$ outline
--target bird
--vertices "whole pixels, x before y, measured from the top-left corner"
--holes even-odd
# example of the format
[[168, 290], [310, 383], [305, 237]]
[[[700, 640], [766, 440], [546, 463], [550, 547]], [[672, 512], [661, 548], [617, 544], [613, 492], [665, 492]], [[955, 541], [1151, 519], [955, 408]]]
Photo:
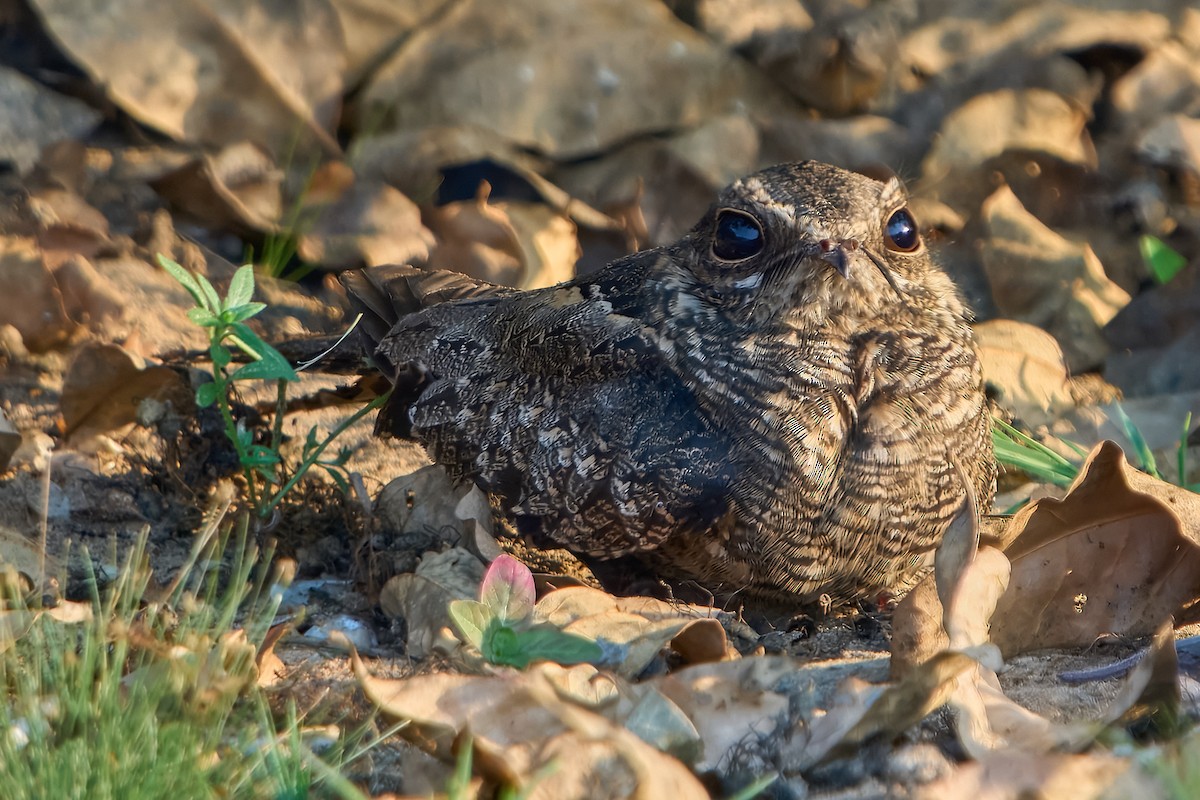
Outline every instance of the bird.
[[632, 253], [594, 272], [548, 288], [519, 291], [449, 272], [390, 265], [343, 273], [343, 280], [377, 367], [395, 387], [375, 426], [379, 435], [416, 440], [456, 481], [471, 481], [487, 494], [504, 525], [540, 547], [563, 547], [590, 563], [633, 563], [653, 576], [771, 607], [855, 601], [902, 589], [917, 578], [968, 494], [982, 508], [996, 491], [989, 413], [968, 310], [948, 275], [932, 260], [899, 179], [880, 180], [824, 163], [808, 161], [769, 167], [723, 188], [703, 218], [674, 244]]

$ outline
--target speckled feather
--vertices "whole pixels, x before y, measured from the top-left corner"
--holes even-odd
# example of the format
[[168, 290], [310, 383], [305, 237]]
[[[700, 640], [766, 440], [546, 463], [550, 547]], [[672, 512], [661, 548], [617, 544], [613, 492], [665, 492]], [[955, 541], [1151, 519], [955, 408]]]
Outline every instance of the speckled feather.
[[[674, 245], [630, 255], [597, 272], [551, 288], [525, 292], [491, 286], [459, 275], [388, 266], [346, 275], [347, 288], [368, 315], [367, 332], [381, 366], [395, 376], [397, 392], [381, 416], [380, 431], [415, 438], [456, 477], [475, 481], [517, 529], [587, 556], [603, 559], [633, 555], [659, 574], [774, 603], [800, 604], [825, 593], [842, 600], [897, 587], [909, 580], [943, 533], [966, 492], [954, 465], [960, 465], [984, 505], [994, 492], [994, 467], [979, 365], [963, 305], [949, 278], [934, 265], [923, 245], [904, 253], [888, 246], [885, 226], [907, 200], [901, 186], [807, 161], [764, 170], [727, 187], [697, 226]], [[723, 261], [714, 250], [719, 218], [732, 212], [752, 216], [761, 232], [762, 251], [742, 260]]]

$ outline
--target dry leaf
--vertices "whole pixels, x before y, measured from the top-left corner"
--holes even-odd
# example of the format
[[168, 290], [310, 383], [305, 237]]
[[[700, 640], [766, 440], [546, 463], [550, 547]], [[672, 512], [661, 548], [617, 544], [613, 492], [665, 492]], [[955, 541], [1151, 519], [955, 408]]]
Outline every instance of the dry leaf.
[[580, 252], [574, 222], [543, 204], [511, 201], [489, 202], [490, 187], [484, 182], [475, 200], [452, 203], [430, 210], [429, 224], [437, 238], [437, 244], [429, 255], [428, 269], [450, 269], [492, 283], [529, 289], [553, 285], [574, 277], [574, 266]]
[[282, 212], [282, 175], [268, 154], [252, 143], [243, 141], [227, 146], [215, 155], [204, 154], [197, 159], [150, 182], [154, 189], [177, 208], [214, 230], [232, 230], [248, 233], [276, 232]]
[[300, 217], [309, 221], [304, 224], [298, 243], [298, 254], [303, 261], [331, 269], [343, 269], [392, 263], [424, 262], [434, 241], [433, 234], [422, 224], [420, 210], [413, 202], [391, 186], [376, 180], [352, 179], [352, 183], [334, 198], [305, 197], [306, 206]]
[[589, 587], [568, 587], [549, 593], [535, 607], [535, 619], [593, 640], [602, 640], [621, 649], [613, 667], [621, 676], [636, 677], [668, 645], [691, 663], [722, 660], [731, 656], [724, 630], [719, 621], [709, 616], [711, 610], [641, 597], [619, 598]]
[[[999, 751], [978, 762], [963, 765], [946, 777], [917, 791], [916, 797], [920, 800], [960, 800], [965, 797], [980, 800], [1018, 800], [1035, 796], [1043, 800], [1089, 800], [1106, 796], [1106, 792], [1119, 777], [1131, 767], [1128, 760], [1109, 755], [1076, 755], [1048, 754], [1035, 757], [1021, 751]], [[1139, 792], [1147, 791], [1148, 787], [1140, 783], [1136, 786]]]
[[0, 241], [0, 318], [18, 330], [26, 347], [36, 352], [64, 343], [79, 327], [67, 317], [61, 295], [51, 274], [44, 264], [39, 250], [33, 239], [25, 237], [2, 237]]
[[1200, 547], [1196, 540], [1200, 527], [1200, 496], [1145, 475], [1128, 465], [1119, 446], [1105, 441], [1092, 451], [1066, 498], [1039, 500], [1012, 519], [1006, 553], [1012, 562], [1011, 588], [1000, 601], [993, 623], [991, 638], [1007, 656], [1037, 648], [1085, 646], [1101, 634], [1148, 635], [1170, 616], [1187, 622], [1195, 618], [1195, 587], [1200, 584]]
[[423, 658], [430, 654], [435, 646], [442, 645], [455, 650], [458, 642], [451, 636], [447, 636], [441, 631], [450, 626], [449, 603], [454, 600], [475, 598], [484, 573], [483, 565], [474, 555], [460, 548], [452, 548], [443, 552], [427, 554], [417, 567], [416, 572], [398, 575], [388, 580], [381, 591], [380, 604], [384, 613], [391, 617], [404, 619], [407, 627], [406, 652], [410, 657]]
[[1069, 370], [1078, 372], [1100, 365], [1108, 349], [1099, 330], [1130, 300], [1130, 295], [1110, 280], [1090, 247], [1073, 243], [1051, 230], [1026, 211], [1012, 190], [1005, 186], [997, 190], [983, 205], [982, 214], [988, 237], [984, 242], [981, 255], [997, 307], [1006, 315], [1039, 326], [1055, 336], [1063, 350]]
[[1087, 114], [1058, 95], [1042, 89], [1004, 90], [975, 96], [945, 118], [940, 133], [921, 166], [925, 180], [935, 183], [956, 172], [974, 170], [989, 159], [1008, 151], [1020, 151], [1046, 154], [1070, 163], [1094, 166], [1096, 162], [1095, 152], [1085, 131]]
[[142, 360], [115, 344], [87, 344], [78, 351], [65, 377], [60, 403], [67, 434], [71, 436], [85, 436], [106, 433], [136, 421], [141, 403], [149, 399], [173, 401], [179, 410], [187, 408], [191, 401], [190, 390], [174, 370], [161, 366], [147, 367]]
[[[373, 679], [356, 653], [351, 657], [355, 673], [367, 696], [388, 715], [413, 722], [400, 732], [446, 760], [452, 759], [456, 740], [467, 731], [472, 735], [476, 769], [493, 779], [520, 786], [532, 784], [530, 798], [573, 798], [675, 797], [684, 800], [709, 797], [689, 771], [681, 764], [644, 743], [627, 730], [582, 707], [566, 701], [548, 677], [536, 669], [523, 673], [507, 671], [495, 676], [427, 675], [400, 680]], [[535, 773], [553, 760], [558, 768], [534, 781]], [[554, 667], [552, 680], [561, 681], [563, 667]], [[567, 669], [595, 673], [587, 665]]]
[[359, 130], [411, 130], [434, 126], [474, 125], [497, 131], [505, 138], [559, 159], [590, 155], [641, 134], [678, 130], [725, 113], [740, 113], [779, 100], [779, 93], [730, 53], [675, 17], [665, 5], [634, 0], [580, 5], [524, 0], [496, 3], [485, 0], [468, 0], [452, 5], [445, 14], [412, 35], [367, 85], [356, 115]]
[[794, 659], [782, 656], [771, 656], [690, 666], [652, 681], [650, 685], [667, 698], [691, 721], [697, 732], [700, 748], [690, 762], [697, 773], [716, 771], [745, 739], [756, 737], [768, 737], [785, 734], [782, 720], [786, 719], [797, 672], [805, 668]]
[[31, 4], [48, 33], [109, 97], [131, 116], [177, 140], [219, 146], [246, 139], [258, 142], [279, 158], [297, 150], [338, 154], [339, 148], [331, 133], [340, 102], [343, 60], [341, 30], [331, 6], [322, 0], [292, 2], [221, 0], [167, 3], [150, 0], [114, 0], [105, 4], [103, 13], [83, 13], [74, 0], [35, 0]]
[[1006, 319], [998, 319], [975, 325], [974, 330], [984, 374], [984, 381], [997, 404], [1030, 427], [1046, 424], [1058, 418], [1075, 406], [1063, 353], [1056, 339], [1042, 329], [1030, 324]]

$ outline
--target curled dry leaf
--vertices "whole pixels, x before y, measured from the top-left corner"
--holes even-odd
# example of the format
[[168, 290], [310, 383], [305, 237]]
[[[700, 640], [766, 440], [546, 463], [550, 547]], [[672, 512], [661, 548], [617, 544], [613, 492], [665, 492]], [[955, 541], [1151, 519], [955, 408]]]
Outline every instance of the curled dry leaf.
[[490, 188], [485, 181], [474, 200], [451, 203], [430, 210], [430, 225], [437, 237], [437, 244], [430, 253], [428, 269], [450, 269], [493, 283], [529, 289], [552, 285], [572, 278], [579, 251], [575, 224], [561, 213], [542, 204], [511, 201], [489, 202]]
[[1007, 657], [1036, 648], [1086, 646], [1101, 634], [1148, 635], [1172, 615], [1183, 624], [1197, 619], [1195, 588], [1200, 582], [1200, 496], [1132, 469], [1117, 444], [1104, 441], [1091, 452], [1072, 488], [1062, 500], [1043, 498], [1017, 514], [1011, 522], [1005, 553], [1013, 564], [1009, 589], [999, 601], [990, 637]]
[[732, 661], [694, 665], [655, 679], [650, 683], [689, 719], [695, 727], [700, 748], [690, 760], [695, 770], [702, 773], [716, 770], [744, 740], [751, 738], [781, 736], [786, 733], [786, 721], [796, 675], [805, 668], [794, 659], [783, 656], [765, 656]]
[[[1109, 755], [1083, 755], [1049, 754], [1035, 756], [1019, 751], [999, 751], [978, 762], [964, 764], [944, 778], [919, 789], [915, 796], [920, 800], [958, 800], [962, 798], [977, 798], [981, 800], [1002, 800], [1008, 798], [1038, 797], [1044, 800], [1090, 800], [1094, 798], [1120, 796], [1108, 794], [1114, 782], [1131, 767], [1127, 760]], [[1137, 785], [1136, 794], [1124, 796], [1147, 796], [1144, 782]]]
[[79, 327], [66, 314], [61, 294], [51, 273], [45, 266], [39, 248], [31, 237], [2, 237], [0, 241], [0, 318], [19, 331], [25, 346], [34, 351], [41, 351], [66, 341]]
[[343, 269], [392, 263], [423, 262], [434, 242], [433, 234], [422, 224], [420, 210], [409, 198], [382, 181], [353, 179], [335, 198], [322, 198], [322, 203], [309, 205], [301, 214], [302, 220], [311, 216], [311, 221], [302, 225], [298, 243], [298, 254], [303, 261], [331, 269]]
[[472, 554], [461, 548], [452, 548], [440, 553], [430, 553], [422, 559], [415, 572], [394, 576], [384, 585], [380, 595], [380, 604], [384, 613], [391, 617], [405, 620], [407, 630], [406, 651], [410, 657], [419, 658], [429, 655], [436, 646], [456, 651], [457, 643], [453, 636], [443, 632], [450, 624], [449, 605], [451, 601], [474, 598], [484, 572], [482, 563]]
[[[584, 706], [571, 702], [562, 687], [571, 684], [563, 676], [577, 671], [605, 683], [615, 679], [596, 675], [594, 668], [585, 665], [569, 668], [555, 666], [521, 673], [508, 671], [492, 676], [426, 675], [400, 680], [374, 679], [357, 654], [351, 654], [355, 674], [368, 697], [387, 715], [413, 722], [400, 733], [442, 758], [449, 761], [463, 733], [472, 735], [476, 769], [492, 780], [530, 788], [529, 798], [591, 798], [670, 797], [689, 800], [709, 797], [699, 783], [680, 762], [656, 750], [625, 729]], [[557, 769], [535, 779], [537, 772], [553, 761]]]
[[1027, 323], [1005, 319], [988, 320], [974, 327], [986, 384], [990, 394], [1003, 409], [1032, 427], [1049, 423], [1072, 409], [1075, 405], [1063, 353], [1056, 339], [1042, 329]]
[[141, 405], [145, 400], [170, 401], [181, 411], [193, 405], [191, 391], [176, 371], [163, 366], [146, 366], [143, 360], [117, 345], [92, 343], [84, 346], [77, 352], [65, 376], [60, 402], [67, 435], [74, 437], [107, 433], [137, 420]]
[[635, 677], [653, 661], [664, 647], [670, 646], [688, 663], [719, 661], [734, 656], [720, 622], [710, 616], [710, 609], [668, 603], [645, 597], [619, 598], [589, 587], [567, 587], [550, 593], [539, 601], [534, 612], [534, 619], [593, 640], [602, 640], [617, 648], [618, 654], [610, 657], [613, 669], [622, 676]]
[[981, 254], [996, 305], [1005, 315], [1037, 325], [1054, 335], [1064, 352], [1068, 368], [1078, 372], [1100, 365], [1108, 349], [1100, 330], [1130, 299], [1130, 295], [1110, 280], [1091, 247], [1070, 242], [1046, 226], [1026, 211], [1010, 188], [1003, 186], [990, 196], [981, 210], [988, 237], [984, 242]]
[[204, 154], [191, 162], [150, 182], [152, 187], [174, 206], [214, 230], [233, 230], [251, 233], [276, 232], [282, 212], [282, 173], [267, 153], [251, 142], [243, 141], [227, 146], [214, 155]]
[[214, 0], [167, 4], [152, 0], [118, 0], [104, 4], [104, 13], [83, 13], [73, 0], [35, 0], [31, 4], [49, 35], [116, 104], [136, 119], [177, 140], [220, 146], [243, 138], [259, 142], [279, 157], [296, 150], [337, 154], [340, 148], [331, 134], [342, 91], [342, 33], [335, 13], [325, 0], [293, 2]]

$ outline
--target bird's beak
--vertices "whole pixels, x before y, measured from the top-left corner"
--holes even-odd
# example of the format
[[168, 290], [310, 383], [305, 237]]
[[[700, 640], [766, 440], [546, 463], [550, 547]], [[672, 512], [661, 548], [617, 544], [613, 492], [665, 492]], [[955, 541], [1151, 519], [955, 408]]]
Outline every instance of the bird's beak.
[[850, 267], [850, 253], [859, 248], [859, 242], [853, 239], [843, 240], [823, 239], [818, 244], [820, 250], [819, 257], [830, 265], [844, 278], [848, 278]]
[[820, 258], [829, 264], [844, 278], [848, 278], [850, 264], [850, 260], [845, 249], [838, 244], [831, 249], [825, 250], [820, 254]]

